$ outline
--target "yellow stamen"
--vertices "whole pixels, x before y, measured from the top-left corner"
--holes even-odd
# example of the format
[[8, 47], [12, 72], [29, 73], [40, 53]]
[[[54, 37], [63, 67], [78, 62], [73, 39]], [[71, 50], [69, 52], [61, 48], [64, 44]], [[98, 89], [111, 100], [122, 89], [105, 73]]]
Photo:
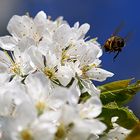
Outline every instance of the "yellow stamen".
[[62, 49], [62, 53], [61, 57], [62, 55], [61, 60], [61, 64], [63, 65], [65, 61], [70, 60], [72, 61], [76, 59], [74, 58], [75, 59], [71, 58], [70, 58], [69, 54], [67, 54], [70, 49], [75, 48], [75, 51], [77, 49], [75, 45], [71, 44], [63, 50]]
[[21, 72], [19, 64], [13, 63], [13, 64], [10, 68], [11, 72], [15, 73], [13, 74], [21, 75]]
[[25, 130], [22, 130], [20, 134], [22, 139], [23, 140], [34, 140], [33, 136], [31, 131], [27, 129], [23, 129]]
[[56, 79], [55, 76], [55, 70], [51, 68], [45, 67], [44, 70], [44, 74], [49, 77], [49, 79], [53, 80]]
[[55, 135], [55, 140], [65, 139], [66, 136], [74, 126], [73, 122], [72, 124], [71, 122], [70, 124], [66, 126], [65, 126], [62, 122], [59, 126], [57, 131]]
[[46, 107], [46, 105], [44, 101], [38, 101], [36, 104], [36, 108], [38, 112], [38, 115], [41, 115], [44, 111]]
[[55, 135], [56, 137], [56, 139], [63, 139], [66, 135], [66, 131], [65, 127], [63, 123], [62, 122], [59, 126], [57, 131]]

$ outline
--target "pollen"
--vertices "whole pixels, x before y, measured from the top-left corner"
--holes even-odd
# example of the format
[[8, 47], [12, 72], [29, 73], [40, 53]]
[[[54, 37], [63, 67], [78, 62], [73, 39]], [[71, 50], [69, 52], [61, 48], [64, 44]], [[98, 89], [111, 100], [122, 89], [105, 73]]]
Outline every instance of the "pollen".
[[20, 65], [16, 63], [15, 63], [10, 67], [10, 71], [14, 73], [14, 74], [21, 75]]
[[46, 107], [46, 103], [43, 101], [38, 101], [36, 104], [36, 108], [38, 112], [38, 115], [41, 115], [44, 111]]
[[62, 122], [59, 126], [57, 131], [55, 135], [56, 137], [56, 139], [61, 139], [65, 138], [66, 134], [66, 130], [64, 124]]
[[22, 139], [23, 140], [34, 140], [33, 137], [32, 132], [30, 130], [26, 129], [25, 129], [21, 131], [20, 135]]
[[66, 136], [74, 126], [74, 125], [75, 124], [71, 123], [66, 126], [65, 127], [64, 123], [60, 122], [62, 123], [60, 124], [56, 133], [55, 136], [56, 137], [55, 140], [62, 139], [64, 139]]
[[89, 69], [89, 67], [87, 66], [83, 66], [82, 71], [83, 78], [85, 78], [85, 79], [89, 77], [87, 76], [86, 73]]
[[49, 79], [54, 80], [55, 78], [55, 70], [51, 68], [45, 67], [44, 70], [45, 75], [49, 77]]

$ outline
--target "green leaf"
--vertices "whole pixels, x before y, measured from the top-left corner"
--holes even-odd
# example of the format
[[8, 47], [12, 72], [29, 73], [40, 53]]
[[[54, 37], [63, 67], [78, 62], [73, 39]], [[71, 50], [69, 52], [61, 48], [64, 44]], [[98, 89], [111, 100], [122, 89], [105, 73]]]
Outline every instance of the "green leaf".
[[128, 136], [126, 139], [127, 140], [140, 140], [140, 123], [136, 125], [132, 131]]
[[116, 89], [124, 88], [128, 86], [133, 79], [134, 78], [131, 79], [121, 80], [109, 83], [108, 83], [104, 85], [98, 87], [100, 88], [102, 92], [104, 92]]
[[133, 97], [140, 89], [140, 81], [135, 82], [137, 83], [131, 84], [129, 83], [133, 80], [131, 79], [126, 79], [128, 80], [124, 80], [112, 82], [99, 87], [98, 87], [101, 91], [100, 97], [103, 104], [104, 105], [105, 105], [112, 102], [116, 102], [117, 104], [117, 105], [121, 106], [129, 102]]
[[138, 122], [139, 121], [133, 113], [132, 111], [131, 111], [127, 108], [123, 107], [119, 108], [115, 103], [110, 103], [112, 104], [109, 104], [105, 106], [102, 108], [102, 112], [99, 117], [107, 126], [108, 129], [107, 130], [111, 129], [112, 127], [112, 123], [111, 121], [112, 117], [116, 117], [117, 116], [118, 118], [116, 122], [118, 124], [123, 127], [127, 129], [132, 129]]

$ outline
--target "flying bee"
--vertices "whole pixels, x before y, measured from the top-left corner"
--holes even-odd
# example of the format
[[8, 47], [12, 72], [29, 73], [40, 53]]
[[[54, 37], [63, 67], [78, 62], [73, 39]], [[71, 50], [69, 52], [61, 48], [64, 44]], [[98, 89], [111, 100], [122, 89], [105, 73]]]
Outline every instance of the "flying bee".
[[123, 48], [126, 44], [126, 43], [129, 39], [131, 35], [130, 31], [124, 38], [120, 36], [117, 35], [121, 28], [122, 28], [123, 24], [121, 23], [116, 29], [114, 33], [108, 38], [103, 46], [103, 47], [105, 50], [105, 52], [109, 52], [109, 53], [113, 52], [117, 54], [113, 57], [113, 60], [117, 59], [116, 58], [122, 50]]

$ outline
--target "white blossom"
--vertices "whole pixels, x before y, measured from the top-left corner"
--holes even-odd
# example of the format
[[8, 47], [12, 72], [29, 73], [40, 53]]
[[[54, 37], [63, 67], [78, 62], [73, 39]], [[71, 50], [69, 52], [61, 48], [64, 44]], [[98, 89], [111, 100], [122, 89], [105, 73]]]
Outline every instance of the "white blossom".
[[77, 89], [77, 85], [75, 82], [69, 89], [62, 87], [58, 86], [53, 87], [50, 82], [51, 82], [50, 80], [41, 73], [37, 73], [30, 75], [26, 78], [25, 83], [25, 84], [27, 87], [27, 93], [30, 97], [36, 108], [39, 114], [40, 112], [41, 114], [47, 110], [56, 110], [61, 108], [64, 104], [68, 103], [73, 104], [77, 104], [79, 99], [80, 93], [80, 91], [78, 87]]
[[30, 63], [30, 59], [26, 54], [26, 52], [22, 53], [20, 53], [18, 49], [14, 49], [16, 50], [12, 53], [10, 53], [6, 51], [0, 51], [0, 58], [1, 76], [2, 76], [8, 80], [10, 80], [12, 76], [13, 77], [17, 77], [22, 78], [28, 74], [34, 71], [35, 70], [31, 67]]
[[[0, 52], [0, 128], [0, 140], [77, 140], [95, 140], [100, 138], [100, 135], [103, 135], [107, 127], [98, 117], [102, 111], [102, 104], [100, 98], [100, 90], [92, 83], [94, 80], [102, 82], [114, 74], [101, 68], [101, 62], [100, 57], [103, 53], [100, 44], [94, 39], [89, 39], [86, 35], [91, 26], [87, 23], [81, 25], [78, 21], [72, 27], [60, 17], [54, 21], [42, 11], [41, 11], [33, 18], [28, 15], [18, 16], [19, 15], [14, 15], [9, 22], [7, 28], [10, 34], [0, 38], [0, 46], [2, 50]], [[107, 138], [113, 134], [120, 131], [117, 126], [107, 134]], [[90, 96], [86, 101], [81, 101], [81, 96], [86, 93]]]
[[[74, 140], [86, 140], [93, 135], [96, 136], [97, 136], [103, 132], [106, 128], [106, 126], [97, 119], [94, 119], [100, 114], [102, 105], [101, 104], [100, 99], [96, 96], [90, 99], [84, 104], [80, 104], [77, 106], [72, 106], [66, 105], [62, 107], [62, 111], [59, 120], [58, 125], [58, 129], [56, 135], [57, 139], [59, 140], [63, 139]], [[98, 111], [95, 110], [97, 109]]]

